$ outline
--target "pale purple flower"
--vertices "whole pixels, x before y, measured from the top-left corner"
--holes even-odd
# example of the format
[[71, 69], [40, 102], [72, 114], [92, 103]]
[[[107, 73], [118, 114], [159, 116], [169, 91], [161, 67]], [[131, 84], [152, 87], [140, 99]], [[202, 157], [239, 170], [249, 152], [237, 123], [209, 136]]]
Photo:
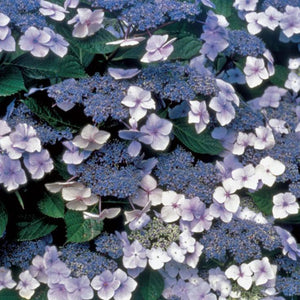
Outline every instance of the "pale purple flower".
[[[43, 31], [50, 35], [51, 39], [47, 43], [46, 45], [49, 47], [52, 52], [61, 57], [63, 57], [67, 54], [68, 50], [69, 43], [64, 39], [64, 37], [59, 34], [56, 33], [51, 29], [47, 27], [44, 27]], [[73, 107], [73, 103], [69, 104]], [[59, 103], [60, 107], [61, 109], [61, 103]], [[65, 111], [67, 110], [62, 109]]]
[[148, 39], [146, 47], [146, 54], [141, 58], [141, 62], [148, 63], [158, 61], [165, 61], [173, 51], [174, 49], [173, 45], [171, 44], [177, 39], [175, 38], [174, 38], [168, 41], [167, 41], [169, 37], [166, 33], [166, 35], [153, 35]]
[[68, 300], [73, 299], [71, 300], [75, 299], [69, 298], [70, 295], [65, 286], [64, 281], [63, 282], [55, 283], [48, 282], [49, 289], [47, 294], [48, 300]]
[[90, 285], [90, 281], [86, 275], [76, 278], [69, 278], [63, 282], [65, 283], [64, 284], [66, 289], [69, 293], [68, 298], [68, 300], [75, 300], [92, 299], [94, 295], [93, 289], [92, 289]]
[[234, 155], [230, 154], [228, 154], [224, 157], [223, 162], [219, 161], [216, 161], [216, 166], [217, 168], [220, 172], [223, 180], [227, 178], [230, 178], [231, 176], [232, 171], [235, 169], [243, 167], [243, 166]]
[[14, 160], [10, 159], [7, 155], [0, 155], [0, 183], [3, 183], [4, 187], [9, 191], [13, 190], [18, 189], [19, 185], [24, 184], [27, 182], [26, 176], [24, 171], [22, 168], [19, 160]]
[[164, 222], [169, 223], [173, 222], [179, 219], [182, 211], [181, 206], [185, 201], [185, 196], [182, 194], [177, 194], [176, 192], [172, 191], [164, 191], [162, 194], [162, 202], [163, 206], [161, 210], [161, 218]]
[[40, 0], [40, 4], [41, 8], [39, 10], [42, 15], [47, 16], [56, 21], [62, 21], [65, 17], [65, 13], [67, 13], [67, 12], [64, 7], [62, 7], [58, 5], [47, 1], [41, 0]]
[[263, 28], [262, 25], [260, 25], [258, 21], [259, 21], [260, 17], [263, 13], [260, 13], [252, 12], [245, 15], [245, 18], [248, 23], [247, 28], [250, 34], [254, 35], [260, 32], [262, 29]]
[[262, 285], [275, 278], [276, 277], [276, 273], [274, 273], [274, 271], [267, 257], [264, 257], [260, 260], [255, 260], [249, 263], [250, 268], [253, 272], [254, 273], [254, 277], [253, 278], [257, 286]]
[[161, 204], [162, 198], [162, 193], [163, 191], [161, 189], [157, 188], [157, 183], [155, 179], [150, 175], [145, 175], [147, 176], [144, 176], [139, 185], [140, 187], [137, 192], [137, 194], [132, 200], [133, 203], [138, 205], [142, 207], [146, 206], [149, 201], [150, 201], [151, 205], [155, 206]]
[[200, 53], [207, 56], [211, 61], [214, 61], [216, 57], [217, 57], [219, 53], [228, 47], [228, 43], [226, 40], [222, 39], [220, 40], [216, 40], [213, 42], [205, 42], [201, 48]]
[[231, 152], [233, 145], [236, 139], [236, 132], [232, 130], [228, 130], [227, 128], [223, 127], [215, 127], [211, 133], [211, 136], [215, 139], [219, 140], [222, 143], [223, 147]]
[[91, 189], [86, 187], [82, 184], [79, 183], [78, 185], [69, 187], [63, 187], [62, 192], [62, 198], [66, 201], [68, 201], [67, 205], [67, 208], [74, 210], [81, 211], [86, 210], [88, 206], [94, 205], [95, 204], [99, 202], [99, 198], [98, 196], [91, 193]]
[[277, 119], [270, 119], [268, 122], [268, 124], [272, 129], [273, 130], [278, 133], [283, 134], [288, 134], [289, 132], [288, 128], [286, 126], [286, 121]]
[[76, 8], [78, 6], [79, 2], [79, 0], [65, 0], [64, 5], [64, 7], [65, 9], [70, 8]]
[[120, 45], [120, 47], [134, 46], [139, 44], [141, 41], [145, 40], [145, 37], [136, 37], [128, 38], [127, 36], [127, 38], [114, 41], [110, 42], [107, 42], [106, 45]]
[[215, 8], [215, 4], [211, 1], [209, 0], [201, 0], [201, 2], [202, 4], [211, 8]]
[[210, 294], [211, 289], [210, 285], [206, 282], [203, 280], [202, 280], [190, 288], [187, 293], [189, 298], [187, 299], [202, 300], [217, 300], [217, 296], [215, 294], [211, 293]]
[[62, 159], [66, 164], [72, 164], [76, 165], [80, 164], [83, 160], [89, 156], [90, 152], [88, 151], [80, 151], [79, 148], [74, 145], [73, 142], [69, 141], [65, 141], [61, 143], [68, 149], [64, 152]]
[[6, 15], [2, 13], [0, 13], [0, 40], [2, 40], [6, 39], [7, 36], [10, 35], [11, 32], [8, 26], [7, 26], [10, 21], [10, 18]]
[[150, 202], [148, 202], [148, 205], [147, 205], [141, 210], [136, 209], [132, 211], [125, 211], [124, 214], [126, 219], [125, 224], [128, 224], [129, 222], [129, 228], [132, 230], [138, 230], [142, 228], [147, 224], [148, 224], [151, 219], [146, 213], [147, 212], [150, 210]]
[[286, 255], [291, 259], [295, 261], [297, 260], [297, 257], [300, 257], [300, 250], [298, 247], [296, 239], [286, 230], [278, 226], [274, 226], [274, 228], [280, 237], [283, 247], [282, 251], [284, 256], [285, 255]]
[[193, 253], [195, 250], [195, 246], [196, 242], [195, 238], [192, 237], [191, 233], [187, 232], [182, 232], [179, 236], [179, 240], [180, 248], [184, 250], [186, 251], [184, 252]]
[[59, 260], [58, 260], [49, 267], [47, 268], [46, 272], [48, 276], [48, 283], [50, 283], [54, 284], [59, 283], [69, 276], [71, 272], [71, 270], [67, 267], [65, 263]]
[[121, 209], [119, 208], [109, 208], [101, 210], [100, 208], [101, 204], [101, 201], [99, 201], [99, 213], [97, 214], [92, 213], [84, 211], [83, 214], [84, 219], [91, 219], [96, 220], [99, 222], [107, 218], [108, 219], [112, 219], [118, 215], [121, 211]]
[[[211, 227], [212, 223], [213, 217], [210, 213], [210, 210], [206, 208], [206, 205], [201, 201], [197, 203], [196, 207], [193, 207], [194, 205], [196, 203], [190, 203], [192, 204], [193, 214], [194, 218], [191, 222], [190, 224], [190, 228], [191, 232], [204, 232], [202, 231], [207, 230]], [[185, 202], [182, 206], [182, 210], [183, 208], [182, 214], [184, 214], [186, 218], [187, 216], [187, 212]], [[198, 197], [193, 198], [194, 199]]]
[[155, 109], [155, 103], [151, 96], [151, 92], [145, 90], [137, 86], [130, 86], [127, 91], [127, 95], [125, 97], [121, 102], [125, 106], [129, 107], [129, 112], [131, 117], [137, 121], [141, 119], [147, 114], [147, 110], [150, 109]]
[[4, 267], [0, 267], [0, 292], [3, 289], [11, 289], [16, 286], [16, 282], [12, 279], [11, 270], [7, 269]]
[[239, 99], [232, 85], [220, 79], [216, 79], [216, 81], [217, 85], [220, 90], [220, 94], [221, 92], [223, 96], [224, 95], [227, 100], [232, 102], [238, 106], [239, 106]]
[[139, 138], [139, 141], [146, 144], [150, 144], [153, 149], [156, 150], [164, 150], [166, 149], [168, 145], [170, 140], [169, 135], [171, 133], [173, 125], [170, 121], [160, 118], [156, 115], [153, 112], [148, 118], [146, 123], [145, 125], [141, 127], [141, 132], [147, 133], [148, 134], [144, 136]]
[[192, 221], [196, 218], [199, 217], [199, 212], [202, 212], [203, 204], [203, 202], [198, 198], [200, 197], [194, 197], [190, 199], [185, 199], [181, 205], [181, 219], [184, 221]]
[[97, 292], [99, 298], [105, 300], [111, 299], [114, 296], [115, 292], [119, 287], [121, 283], [120, 280], [117, 279], [115, 275], [110, 272], [112, 271], [107, 270], [98, 275], [96, 275], [93, 279], [91, 283], [91, 285]]
[[222, 272], [218, 266], [216, 269], [210, 269], [209, 272], [208, 280], [211, 288], [215, 291], [219, 293], [219, 300], [223, 299], [225, 300], [230, 295], [231, 289], [231, 284], [230, 282], [225, 275], [225, 274], [223, 271]]
[[34, 56], [39, 57], [45, 57], [48, 53], [50, 49], [47, 45], [51, 38], [51, 36], [47, 33], [32, 26], [25, 31], [24, 35], [22, 35], [19, 41], [20, 48], [23, 50], [28, 51]]
[[124, 271], [118, 268], [114, 273], [115, 278], [120, 281], [120, 285], [116, 291], [115, 290], [114, 299], [117, 300], [130, 300], [132, 295], [132, 292], [136, 289], [137, 285], [137, 282], [132, 278], [128, 276], [127, 275]]
[[89, 124], [82, 129], [81, 133], [74, 138], [72, 142], [76, 146], [87, 151], [91, 151], [98, 150], [102, 147], [103, 147], [106, 142], [109, 138], [110, 137], [110, 133], [105, 131], [100, 130], [96, 127]]
[[252, 275], [253, 273], [250, 268], [248, 264], [243, 263], [241, 266], [231, 265], [225, 272], [225, 274], [227, 278], [235, 280], [240, 286], [246, 290], [249, 290], [252, 284]]
[[128, 269], [134, 269], [138, 267], [142, 268], [146, 268], [147, 262], [146, 249], [136, 240], [130, 245], [126, 245], [123, 249], [124, 254], [122, 259], [124, 267]]
[[45, 251], [43, 258], [44, 260], [44, 264], [46, 268], [47, 269], [51, 268], [54, 265], [59, 262], [60, 262], [59, 257], [59, 253], [57, 250], [56, 246], [46, 246]]
[[269, 75], [265, 67], [264, 61], [262, 58], [258, 58], [250, 56], [247, 56], [246, 63], [244, 70], [243, 70], [246, 76], [246, 81], [249, 87], [252, 88], [257, 86], [261, 84], [263, 80], [264, 79], [268, 79]]
[[258, 23], [264, 27], [268, 27], [269, 29], [274, 30], [278, 26], [280, 21], [282, 17], [282, 13], [272, 6], [270, 6], [259, 16]]
[[299, 210], [299, 205], [296, 198], [292, 193], [288, 192], [284, 193], [280, 193], [273, 196], [273, 203], [274, 205], [272, 211], [274, 218], [282, 219], [287, 217], [288, 215], [293, 214], [297, 214]]
[[247, 146], [253, 146], [254, 144], [255, 138], [256, 138], [254, 134], [252, 133], [246, 134], [248, 133], [239, 132], [235, 143], [233, 146], [232, 153], [236, 155], [242, 155], [244, 152]]
[[299, 76], [294, 72], [290, 72], [284, 86], [289, 89], [293, 90], [296, 93], [298, 93], [300, 89], [300, 76]]
[[235, 191], [239, 189], [240, 186], [237, 183], [237, 182], [230, 178], [226, 179], [222, 182], [223, 187], [217, 187], [215, 190], [213, 195], [213, 199], [217, 201], [219, 203], [223, 203], [225, 208], [230, 212], [233, 213], [237, 212], [240, 203], [240, 199], [238, 195], [234, 194]]
[[104, 18], [104, 14], [103, 10], [100, 9], [92, 11], [90, 9], [86, 8], [78, 8], [77, 11], [77, 15], [70, 20], [69, 19], [68, 24], [73, 24], [75, 23], [72, 33], [73, 36], [78, 38], [82, 38], [93, 35], [102, 27], [102, 23]]
[[42, 149], [41, 146], [41, 142], [39, 138], [37, 137], [36, 132], [36, 131], [32, 126], [25, 123], [19, 123], [15, 128], [14, 132], [10, 134], [10, 138], [12, 142], [12, 147], [18, 149], [18, 150], [23, 152], [24, 151], [31, 153], [38, 151], [39, 153]]
[[185, 259], [184, 263], [190, 267], [194, 269], [195, 269], [198, 264], [199, 260], [200, 257], [203, 251], [204, 247], [203, 245], [198, 242], [196, 242], [195, 245], [195, 249], [193, 253], [187, 253]]
[[282, 175], [284, 173], [285, 169], [285, 165], [278, 160], [274, 160], [274, 159], [268, 156], [260, 160], [260, 164], [256, 166], [256, 173], [259, 178], [263, 183], [264, 184], [270, 187], [274, 184], [276, 180], [276, 176]]
[[166, 251], [165, 251], [160, 248], [152, 248], [146, 250], [147, 255], [149, 264], [150, 265], [152, 269], [157, 270], [163, 268], [164, 264], [169, 261], [171, 260], [171, 258]]
[[289, 38], [293, 36], [295, 34], [299, 34], [300, 32], [300, 11], [299, 7], [295, 7], [288, 5], [285, 7], [285, 11], [283, 14], [279, 24], [285, 35]]
[[272, 148], [275, 144], [275, 140], [271, 129], [267, 127], [262, 126], [258, 126], [260, 127], [255, 128], [256, 138], [254, 141], [254, 148], [258, 150], [260, 150]]
[[258, 0], [235, 0], [235, 2], [233, 4], [234, 7], [239, 10], [249, 11], [253, 11], [257, 8], [256, 7]]
[[32, 265], [29, 268], [30, 274], [40, 282], [45, 283], [47, 284], [48, 280], [48, 277], [46, 273], [46, 268], [44, 264], [44, 258], [39, 255], [38, 255], [34, 257], [32, 261]]
[[142, 70], [140, 70], [136, 68], [129, 69], [113, 68], [108, 68], [108, 72], [110, 76], [117, 80], [126, 79], [130, 79], [136, 76]]
[[259, 98], [259, 106], [262, 107], [271, 107], [275, 108], [279, 107], [280, 101], [282, 96], [284, 96], [287, 92], [287, 90], [276, 86], [270, 86], [265, 90], [263, 95]]
[[16, 287], [17, 290], [19, 290], [19, 295], [24, 298], [26, 299], [30, 299], [33, 295], [35, 291], [36, 288], [40, 286], [40, 283], [34, 278], [32, 276], [27, 269], [26, 271], [22, 272], [19, 276], [20, 281]]
[[256, 171], [252, 164], [249, 164], [241, 168], [236, 169], [232, 171], [232, 178], [236, 183], [236, 185], [237, 189], [246, 188], [255, 190], [257, 188], [258, 182], [258, 177], [256, 173]]
[[54, 167], [53, 162], [48, 151], [44, 149], [40, 152], [28, 153], [24, 158], [24, 163], [27, 169], [30, 173], [31, 174], [33, 179], [40, 179], [44, 177], [45, 173], [49, 173]]
[[[11, 34], [11, 30], [7, 27], [8, 29], [8, 33], [4, 39], [1, 39], [0, 37], [0, 52], [2, 52], [2, 50], [9, 52], [14, 52], [16, 48], [16, 44], [15, 40]], [[0, 35], [1, 33], [1, 25], [0, 27]], [[1, 19], [1, 15], [0, 17]]]
[[189, 113], [188, 114], [188, 123], [195, 123], [195, 128], [197, 133], [199, 134], [203, 131], [204, 131], [206, 127], [209, 122], [209, 116], [206, 105], [205, 101], [198, 102], [200, 101], [189, 101], [190, 109]]
[[294, 59], [290, 58], [289, 61], [289, 63], [288, 68], [292, 70], [297, 70], [300, 66], [300, 58], [296, 58]]
[[226, 209], [224, 205], [224, 203], [219, 203], [214, 200], [212, 204], [210, 205], [209, 210], [210, 215], [215, 218], [220, 218], [224, 223], [228, 223], [232, 220], [233, 214]]
[[216, 116], [221, 126], [227, 125], [228, 124], [233, 120], [235, 116], [235, 112], [234, 108], [231, 103], [227, 100], [223, 94], [219, 93], [218, 97], [213, 97], [209, 103], [209, 107], [217, 112]]
[[177, 243], [174, 242], [173, 241], [167, 249], [167, 254], [175, 261], [179, 263], [183, 263], [185, 259], [185, 255], [187, 251], [185, 248], [181, 248]]

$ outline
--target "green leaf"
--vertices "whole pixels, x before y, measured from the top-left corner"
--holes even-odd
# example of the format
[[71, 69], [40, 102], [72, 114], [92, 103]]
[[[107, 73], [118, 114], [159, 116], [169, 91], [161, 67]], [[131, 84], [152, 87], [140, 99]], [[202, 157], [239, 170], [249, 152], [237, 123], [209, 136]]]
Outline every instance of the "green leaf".
[[0, 299], [7, 300], [21, 300], [25, 298], [20, 297], [17, 291], [16, 290], [4, 289], [0, 291]]
[[216, 13], [222, 15], [227, 18], [227, 17], [231, 16], [232, 11], [233, 1], [231, 0], [213, 0], [212, 2], [214, 3], [216, 7], [215, 10]]
[[26, 90], [24, 83], [23, 77], [21, 72], [18, 68], [12, 67], [9, 68], [7, 67], [1, 70], [0, 75], [0, 96], [9, 96], [14, 94], [22, 90]]
[[194, 56], [198, 55], [202, 44], [201, 41], [193, 36], [187, 36], [177, 40], [173, 43], [174, 49], [174, 50], [170, 56], [169, 59], [189, 59], [193, 57]]
[[83, 242], [88, 241], [92, 239], [101, 233], [103, 228], [103, 222], [99, 222], [95, 220], [89, 219], [85, 220], [83, 217], [83, 213], [81, 212], [74, 211], [68, 210], [65, 215], [65, 219], [67, 235], [67, 242]]
[[140, 60], [142, 57], [146, 52], [145, 48], [146, 46], [146, 41], [143, 41], [138, 45], [131, 47], [126, 47], [122, 48], [120, 47], [117, 52], [115, 56], [113, 57], [112, 61], [117, 61], [125, 59], [136, 59]]
[[151, 270], [146, 269], [139, 277], [139, 288], [140, 292], [143, 297], [144, 300], [157, 300], [161, 295], [164, 288], [164, 281], [162, 276], [159, 272]]
[[45, 58], [33, 57], [30, 53], [26, 53], [16, 59], [12, 63], [19, 67], [25, 68], [28, 74], [32, 77], [34, 77], [36, 72], [39, 77], [43, 76], [47, 73], [49, 77], [70, 77], [79, 78], [87, 76], [83, 67], [75, 56], [67, 55], [62, 58], [52, 53], [48, 54]]
[[248, 194], [253, 200], [256, 205], [261, 212], [268, 216], [273, 214], [272, 213], [273, 204], [272, 199], [274, 194], [275, 195], [278, 191], [274, 188], [272, 188], [264, 186], [263, 188], [256, 192], [252, 193], [248, 193]]
[[80, 127], [64, 120], [63, 118], [56, 110], [45, 103], [32, 98], [28, 98], [22, 101], [31, 111], [33, 113], [46, 122], [51, 126], [57, 129], [64, 129], [67, 127], [73, 128], [75, 129], [79, 129]]
[[196, 153], [215, 155], [217, 155], [224, 150], [221, 144], [218, 140], [213, 139], [208, 131], [205, 131], [199, 134], [197, 134], [195, 130], [194, 125], [187, 123], [187, 118], [176, 119], [172, 120], [173, 126], [173, 132], [176, 137], [187, 147], [192, 151]]
[[19, 228], [17, 236], [18, 241], [34, 240], [42, 237], [45, 236], [53, 231], [57, 228], [57, 225], [53, 224], [52, 224], [48, 221], [46, 217], [42, 217], [33, 220], [29, 222], [20, 222], [16, 224]]
[[274, 75], [270, 77], [270, 82], [275, 85], [279, 87], [283, 87], [284, 89], [284, 85], [288, 77], [289, 71], [286, 67], [279, 65], [275, 65], [275, 73]]
[[119, 47], [115, 45], [106, 45], [107, 42], [111, 42], [116, 40], [116, 37], [106, 30], [102, 28], [96, 33], [90, 37], [80, 38], [76, 38], [72, 36], [72, 27], [67, 25], [57, 24], [56, 31], [64, 36], [76, 53], [76, 48], [81, 49], [89, 53], [96, 54], [106, 54], [112, 52]]
[[3, 203], [1, 201], [0, 204], [0, 237], [2, 236], [6, 228], [8, 220], [8, 217], [6, 209]]
[[47, 216], [54, 218], [64, 218], [64, 203], [62, 197], [58, 194], [54, 194], [46, 192], [43, 198], [38, 202], [38, 206], [41, 212]]

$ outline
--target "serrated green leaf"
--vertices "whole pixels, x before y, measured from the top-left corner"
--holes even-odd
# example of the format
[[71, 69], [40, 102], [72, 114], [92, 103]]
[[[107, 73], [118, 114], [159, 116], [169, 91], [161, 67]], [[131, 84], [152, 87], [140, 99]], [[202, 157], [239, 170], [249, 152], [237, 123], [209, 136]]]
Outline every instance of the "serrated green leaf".
[[116, 40], [116, 37], [106, 30], [102, 28], [93, 35], [88, 37], [82, 38], [74, 38], [72, 35], [72, 27], [67, 25], [57, 24], [56, 31], [64, 36], [74, 50], [77, 51], [76, 48], [81, 49], [91, 54], [106, 54], [112, 52], [119, 47], [115, 45], [106, 45], [107, 42], [111, 42]]
[[187, 118], [181, 118], [172, 120], [173, 126], [173, 132], [176, 137], [187, 147], [192, 151], [196, 153], [215, 155], [217, 155], [223, 151], [223, 147], [219, 141], [212, 138], [209, 132], [205, 131], [198, 135], [195, 130], [194, 125], [187, 123]]
[[268, 216], [272, 215], [273, 201], [272, 203], [273, 194], [274, 196], [277, 192], [278, 191], [274, 188], [266, 187], [266, 186], [256, 192], [247, 194], [253, 199], [253, 200], [256, 205], [261, 212]]
[[0, 96], [9, 96], [14, 94], [22, 90], [26, 90], [24, 83], [23, 77], [21, 72], [18, 68], [12, 67], [3, 68], [0, 73]]
[[4, 289], [0, 291], [0, 299], [7, 300], [21, 300], [25, 298], [20, 297], [17, 291], [16, 290]]
[[201, 41], [193, 36], [187, 36], [185, 37], [177, 40], [173, 43], [174, 49], [169, 58], [170, 59], [189, 59], [193, 57], [194, 56], [198, 55], [202, 44]]
[[42, 217], [33, 220], [29, 222], [21, 222], [17, 223], [18, 228], [19, 228], [17, 236], [17, 240], [20, 241], [32, 240], [40, 238], [44, 236], [45, 236], [53, 231], [58, 227], [54, 224], [49, 222], [46, 217]]
[[92, 239], [101, 233], [103, 228], [103, 222], [99, 222], [95, 220], [89, 219], [85, 220], [83, 217], [83, 213], [69, 210], [70, 211], [67, 211], [65, 215], [65, 219], [67, 235], [67, 242], [83, 242], [88, 241]]
[[279, 87], [285, 88], [284, 87], [284, 85], [288, 77], [289, 71], [286, 67], [279, 65], [275, 65], [275, 73], [274, 75], [269, 78], [271, 79], [269, 79], [271, 83]]
[[43, 198], [38, 202], [38, 206], [41, 212], [47, 216], [54, 218], [64, 218], [64, 203], [62, 197], [58, 194], [54, 194], [46, 192]]
[[232, 11], [233, 1], [231, 0], [213, 0], [212, 2], [215, 4], [216, 8], [214, 10], [216, 13], [222, 15], [227, 18], [227, 17], [231, 16]]
[[0, 204], [0, 237], [2, 236], [6, 228], [8, 220], [8, 217], [6, 209], [3, 203], [1, 201]]
[[164, 288], [164, 281], [162, 276], [159, 272], [151, 270], [146, 269], [139, 277], [139, 289], [140, 293], [143, 297], [143, 300], [157, 300], [161, 295]]
[[57, 129], [64, 129], [67, 127], [77, 129], [79, 129], [79, 126], [75, 125], [72, 123], [65, 121], [56, 110], [45, 103], [41, 101], [36, 100], [32, 98], [25, 98], [27, 99], [21, 101], [31, 110], [32, 114], [33, 113], [46, 122], [51, 126]]
[[32, 78], [36, 72], [38, 76], [42, 76], [46, 72], [48, 74], [48, 78], [53, 77], [63, 77], [67, 78], [71, 77], [76, 78], [81, 78], [86, 76], [86, 74], [83, 67], [75, 56], [67, 55], [62, 58], [50, 52], [45, 58], [33, 57], [30, 53], [26, 53], [15, 59], [12, 63], [15, 65], [27, 69], [27, 73], [31, 74]]

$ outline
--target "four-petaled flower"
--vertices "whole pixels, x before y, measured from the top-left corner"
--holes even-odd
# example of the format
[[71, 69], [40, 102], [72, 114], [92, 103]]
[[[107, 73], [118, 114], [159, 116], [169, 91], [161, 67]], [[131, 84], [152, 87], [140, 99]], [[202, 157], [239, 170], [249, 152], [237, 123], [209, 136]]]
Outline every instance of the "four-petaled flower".
[[261, 84], [264, 79], [268, 79], [269, 77], [268, 71], [265, 67], [264, 61], [262, 58], [258, 58], [250, 56], [248, 56], [246, 60], [246, 64], [244, 70], [244, 72], [246, 76], [246, 81], [249, 87], [252, 88], [257, 86]]

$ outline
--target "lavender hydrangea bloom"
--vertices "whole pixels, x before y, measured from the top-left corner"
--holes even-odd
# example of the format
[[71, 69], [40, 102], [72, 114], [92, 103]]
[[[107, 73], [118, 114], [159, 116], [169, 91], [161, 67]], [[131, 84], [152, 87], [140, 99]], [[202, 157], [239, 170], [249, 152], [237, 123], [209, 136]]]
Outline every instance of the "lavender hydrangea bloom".
[[71, 270], [67, 267], [65, 263], [59, 260], [56, 261], [56, 262], [52, 264], [50, 268], [47, 268], [48, 282], [54, 284], [62, 282], [65, 278], [69, 277]]
[[68, 278], [64, 283], [66, 289], [69, 293], [69, 297], [68, 299], [76, 300], [91, 299], [93, 298], [94, 294], [93, 290], [90, 285], [90, 281], [87, 276], [81, 276], [83, 277], [75, 278]]
[[15, 51], [15, 48], [16, 44], [14, 38], [12, 37], [10, 28], [7, 26], [10, 21], [10, 18], [4, 14], [2, 13], [0, 13], [0, 52], [3, 50], [13, 52], [11, 51]]
[[74, 28], [72, 34], [75, 37], [82, 38], [93, 35], [102, 27], [103, 17], [104, 19], [104, 13], [101, 9], [93, 11], [87, 8], [81, 8], [77, 9], [77, 14], [75, 17], [68, 21], [68, 24], [74, 24], [75, 22]]
[[3, 267], [0, 267], [0, 291], [5, 288], [12, 289], [16, 284], [16, 282], [12, 279], [11, 270], [7, 269]]
[[99, 298], [105, 300], [111, 299], [114, 296], [115, 292], [119, 287], [121, 283], [120, 280], [117, 279], [115, 275], [110, 272], [112, 271], [107, 270], [101, 273], [101, 274], [94, 277], [91, 283], [92, 287], [96, 290]]
[[146, 47], [146, 54], [142, 57], [141, 62], [148, 63], [158, 61], [165, 61], [173, 51], [174, 49], [173, 45], [171, 44], [177, 39], [175, 38], [172, 39], [167, 42], [169, 36], [167, 34], [162, 36], [160, 35], [153, 35], [148, 39]]
[[36, 152], [27, 154], [24, 158], [24, 163], [27, 169], [31, 174], [33, 179], [40, 179], [46, 174], [44, 173], [49, 173], [54, 167], [53, 162], [48, 151], [44, 149], [40, 152]]
[[144, 136], [139, 138], [139, 141], [146, 144], [150, 144], [153, 149], [156, 150], [165, 150], [169, 143], [169, 139], [170, 141], [169, 135], [171, 132], [173, 124], [169, 121], [164, 119], [159, 118], [158, 116], [153, 113], [148, 117], [146, 124], [145, 125], [141, 127], [141, 132], [147, 133], [148, 134]]
[[188, 123], [195, 123], [195, 128], [197, 133], [199, 134], [203, 131], [204, 131], [206, 127], [209, 122], [209, 116], [206, 105], [205, 101], [198, 102], [200, 101], [189, 101], [190, 107], [190, 111], [188, 114]]
[[282, 219], [287, 217], [288, 215], [293, 214], [297, 214], [299, 210], [299, 205], [296, 198], [292, 193], [288, 192], [286, 193], [280, 193], [273, 196], [273, 203], [274, 205], [272, 211], [274, 218], [277, 218]]
[[30, 299], [33, 295], [35, 291], [36, 288], [40, 286], [40, 284], [37, 280], [32, 277], [28, 270], [26, 270], [19, 275], [20, 280], [16, 288], [19, 292], [20, 296], [26, 298], [26, 299]]
[[48, 300], [69, 300], [70, 293], [68, 292], [64, 283], [63, 282], [57, 283], [50, 283], [52, 282], [48, 283], [49, 289], [47, 294]]
[[244, 70], [244, 72], [246, 76], [246, 81], [249, 87], [252, 88], [257, 86], [261, 84], [264, 79], [268, 79], [269, 75], [264, 63], [263, 59], [254, 57], [248, 56], [246, 60], [246, 64]]
[[46, 44], [50, 49], [52, 52], [61, 57], [64, 57], [67, 53], [69, 44], [64, 38], [64, 37], [56, 33], [51, 29], [47, 27], [46, 27], [42, 30], [48, 34], [49, 34], [51, 38], [47, 44]]
[[41, 8], [39, 10], [42, 15], [47, 16], [56, 21], [61, 21], [65, 18], [65, 14], [67, 11], [62, 7], [58, 5], [44, 0], [40, 0], [40, 4]]
[[115, 278], [120, 281], [120, 285], [116, 291], [115, 290], [114, 299], [117, 300], [130, 300], [132, 295], [132, 292], [136, 289], [137, 285], [137, 282], [132, 278], [128, 276], [127, 275], [125, 272], [120, 269], [117, 269], [114, 273]]
[[76, 8], [78, 6], [79, 2], [79, 0], [65, 0], [64, 4], [64, 8], [67, 9], [68, 7], [71, 8]]
[[254, 275], [254, 280], [256, 284], [257, 285], [262, 285], [268, 282], [268, 280], [271, 280], [275, 278], [277, 276], [276, 275], [267, 257], [263, 257], [262, 260], [255, 260], [249, 263], [250, 269], [253, 271]]
[[145, 268], [147, 264], [146, 249], [136, 240], [130, 245], [131, 244], [127, 245], [123, 248], [124, 255], [122, 260], [123, 262], [124, 267], [128, 269], [134, 269], [138, 267]]
[[35, 27], [31, 26], [25, 31], [24, 35], [22, 35], [19, 41], [20, 48], [23, 50], [28, 51], [34, 56], [39, 57], [44, 57], [48, 54], [49, 50], [47, 43], [50, 41], [51, 37], [49, 34], [44, 31], [40, 30]]
[[4, 187], [9, 191], [13, 190], [18, 189], [19, 185], [24, 184], [27, 182], [26, 176], [24, 171], [21, 166], [19, 160], [14, 160], [10, 159], [7, 155], [1, 155], [0, 158], [0, 183], [3, 183]]
[[44, 264], [44, 258], [39, 255], [36, 255], [32, 261], [32, 265], [29, 268], [30, 274], [40, 282], [45, 283], [47, 283], [48, 279], [48, 277], [46, 273], [46, 268]]
[[69, 141], [62, 142], [62, 144], [68, 149], [64, 152], [62, 160], [67, 164], [72, 164], [76, 165], [80, 164], [83, 160], [89, 156], [91, 152], [89, 151], [80, 151], [78, 147], [76, 147], [73, 143]]

